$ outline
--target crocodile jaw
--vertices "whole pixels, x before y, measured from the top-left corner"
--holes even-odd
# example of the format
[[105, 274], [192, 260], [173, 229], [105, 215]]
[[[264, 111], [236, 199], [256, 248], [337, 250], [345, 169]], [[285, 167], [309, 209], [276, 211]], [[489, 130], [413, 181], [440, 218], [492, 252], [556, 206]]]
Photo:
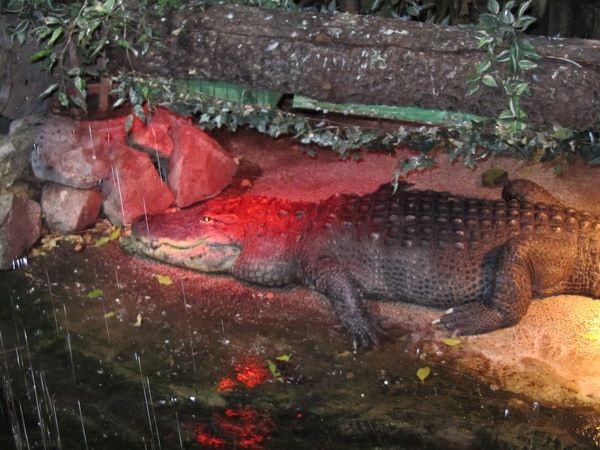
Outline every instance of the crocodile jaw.
[[174, 265], [183, 267], [202, 272], [228, 272], [237, 260], [241, 252], [241, 247], [233, 243], [214, 241], [208, 238], [191, 241], [177, 241], [166, 238], [151, 239], [147, 237], [132, 234], [121, 239], [122, 244], [128, 251], [146, 256]]

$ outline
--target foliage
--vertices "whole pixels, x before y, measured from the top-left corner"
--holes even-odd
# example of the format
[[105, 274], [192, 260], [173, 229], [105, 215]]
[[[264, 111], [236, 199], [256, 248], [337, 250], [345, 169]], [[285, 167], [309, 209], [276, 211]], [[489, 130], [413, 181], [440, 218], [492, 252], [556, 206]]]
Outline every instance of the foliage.
[[[107, 61], [104, 52], [107, 47], [120, 47], [135, 54], [146, 52], [154, 38], [152, 30], [144, 26], [142, 14], [135, 10], [127, 8], [122, 0], [85, 0], [81, 2], [64, 2], [49, 0], [5, 0], [1, 2], [2, 12], [18, 16], [18, 24], [11, 30], [13, 38], [22, 44], [30, 34], [39, 41], [40, 49], [31, 56], [31, 60], [43, 64], [44, 68], [55, 75], [56, 83], [52, 84], [42, 93], [41, 97], [49, 96], [57, 92], [61, 105], [66, 108], [74, 105], [86, 111], [87, 86], [89, 81], [98, 79], [103, 75]], [[159, 13], [166, 8], [179, 6], [179, 0], [162, 0], [152, 5]], [[149, 6], [146, 1], [138, 2], [140, 10], [145, 9]]]
[[[524, 129], [525, 114], [521, 108], [521, 97], [527, 93], [529, 86], [522, 78], [523, 73], [535, 67], [536, 53], [529, 43], [522, 39], [522, 33], [535, 19], [525, 14], [530, 2], [521, 3], [516, 14], [512, 12], [516, 2], [508, 1], [501, 10], [496, 0], [488, 0], [489, 13], [482, 16], [476, 36], [480, 48], [486, 49], [486, 58], [476, 68], [468, 90], [473, 92], [481, 86], [502, 86], [509, 99], [509, 108], [501, 114], [495, 128], [486, 123], [476, 123], [458, 128], [416, 128], [400, 127], [396, 133], [382, 133], [378, 130], [340, 124], [325, 116], [319, 118], [307, 117], [256, 104], [251, 105], [216, 99], [205, 94], [183, 89], [171, 80], [124, 77], [116, 79], [117, 87], [113, 93], [117, 98], [114, 107], [129, 103], [136, 114], [143, 118], [143, 104], [163, 103], [183, 113], [194, 115], [205, 129], [225, 127], [233, 131], [243, 125], [274, 137], [290, 134], [302, 143], [330, 147], [342, 157], [359, 157], [358, 148], [392, 149], [400, 145], [407, 146], [419, 153], [399, 163], [395, 176], [396, 183], [409, 172], [432, 166], [436, 152], [444, 152], [470, 166], [491, 155], [506, 154], [526, 158], [534, 158], [555, 164], [557, 174], [578, 155], [593, 164], [600, 164], [600, 146], [597, 133], [558, 129], [548, 132]], [[33, 57], [56, 75], [57, 83], [48, 87], [43, 95], [57, 94], [62, 106], [75, 106], [85, 109], [88, 82], [103, 75], [106, 63], [105, 50], [111, 46], [120, 47], [133, 54], [146, 52], [156, 41], [155, 32], [144, 24], [145, 14], [151, 11], [163, 15], [167, 9], [180, 7], [185, 0], [169, 0], [129, 2], [127, 8], [122, 0], [86, 0], [78, 2], [67, 2], [48, 0], [0, 0], [1, 10], [18, 16], [17, 25], [11, 30], [16, 41], [24, 42], [30, 32], [40, 42], [41, 48]], [[434, 4], [419, 0], [400, 0], [390, 14], [395, 17], [409, 16], [421, 20], [432, 20]], [[311, 3], [291, 0], [239, 0], [240, 3], [291, 9], [310, 7]], [[388, 0], [375, 0], [365, 3], [370, 12], [382, 12]], [[328, 2], [326, 9], [337, 8], [336, 2]], [[436, 2], [436, 9], [445, 2]], [[306, 153], [314, 152], [307, 145]], [[507, 74], [503, 78], [496, 73]]]
[[[515, 6], [515, 1], [507, 1], [502, 9], [497, 0], [489, 0], [487, 6], [489, 13], [482, 14], [479, 19], [478, 29], [474, 35], [477, 41], [477, 48], [482, 48], [486, 50], [486, 57], [477, 64], [468, 81], [467, 93], [471, 95], [478, 91], [481, 84], [491, 88], [496, 88], [500, 85], [508, 98], [508, 108], [502, 111], [497, 118], [497, 123], [500, 133], [506, 132], [510, 135], [516, 135], [525, 129], [525, 123], [526, 115], [521, 106], [522, 97], [530, 94], [529, 83], [524, 78], [524, 73], [537, 67], [535, 61], [539, 59], [539, 55], [531, 44], [523, 38], [523, 33], [536, 19], [525, 14], [530, 5], [532, 0], [520, 4], [516, 16], [512, 11]], [[505, 70], [501, 71], [500, 65], [505, 65]]]
[[[459, 160], [472, 168], [480, 161], [494, 155], [503, 155], [536, 160], [554, 165], [558, 175], [565, 167], [579, 156], [591, 164], [600, 164], [600, 144], [598, 134], [590, 131], [580, 132], [558, 128], [548, 131], [528, 129], [522, 131], [519, 137], [502, 134], [491, 124], [475, 122], [463, 126], [451, 128], [439, 127], [399, 127], [397, 131], [384, 133], [376, 129], [338, 124], [334, 119], [308, 117], [261, 105], [250, 105], [217, 99], [204, 93], [182, 88], [176, 83], [165, 79], [150, 79], [124, 77], [118, 80], [117, 94], [122, 97], [116, 103], [131, 102], [135, 110], [141, 111], [144, 103], [162, 103], [181, 113], [195, 116], [201, 126], [207, 129], [225, 127], [233, 132], [243, 125], [273, 137], [292, 136], [303, 144], [329, 147], [343, 158], [351, 157], [360, 158], [360, 149], [392, 150], [402, 145], [419, 153], [399, 162], [394, 178], [395, 185], [410, 172], [425, 169], [434, 165], [436, 154], [443, 152], [452, 160]], [[315, 152], [308, 145], [304, 150], [311, 155]]]

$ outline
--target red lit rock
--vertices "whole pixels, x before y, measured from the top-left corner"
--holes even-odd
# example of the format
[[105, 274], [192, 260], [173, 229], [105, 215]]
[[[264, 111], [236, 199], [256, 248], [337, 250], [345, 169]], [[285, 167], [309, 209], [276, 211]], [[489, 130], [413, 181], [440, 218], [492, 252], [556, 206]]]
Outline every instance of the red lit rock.
[[114, 118], [90, 121], [82, 121], [77, 123], [77, 133], [80, 143], [83, 147], [100, 149], [104, 154], [113, 144], [126, 143], [127, 135], [125, 124], [128, 116], [122, 116]]
[[159, 107], [153, 112], [147, 114], [147, 124], [143, 124], [140, 120], [136, 121], [129, 135], [129, 143], [131, 146], [154, 155], [156, 152], [161, 157], [166, 158], [170, 157], [174, 149], [174, 145], [170, 134], [181, 125], [190, 125], [190, 119], [174, 113], [165, 108]]
[[109, 172], [102, 185], [102, 190], [104, 199], [103, 206], [104, 214], [115, 224], [129, 224], [137, 218], [145, 214], [155, 214], [163, 211], [173, 203], [173, 195], [167, 186], [160, 178], [148, 154], [134, 150], [127, 146], [118, 144], [112, 146], [109, 151], [111, 166]]
[[168, 182], [174, 194], [177, 206], [184, 207], [204, 199], [214, 196], [231, 183], [237, 167], [234, 161], [218, 143], [204, 132], [195, 126], [187, 124], [180, 124], [173, 132], [175, 148], [169, 162]]
[[31, 161], [32, 169], [36, 177], [48, 181], [52, 181], [76, 188], [92, 188], [109, 173], [110, 166], [104, 145], [92, 145], [82, 139], [79, 125], [71, 119], [53, 116], [43, 123], [31, 154]]
[[20, 257], [27, 252], [32, 245], [36, 242], [40, 235], [41, 229], [41, 208], [35, 201], [12, 194], [0, 195], [0, 270], [6, 270], [11, 268], [14, 258]]
[[65, 233], [83, 229], [95, 223], [99, 215], [102, 204], [102, 193], [97, 189], [78, 189], [54, 183], [49, 183], [44, 186], [42, 193], [41, 204], [47, 226], [50, 230]]

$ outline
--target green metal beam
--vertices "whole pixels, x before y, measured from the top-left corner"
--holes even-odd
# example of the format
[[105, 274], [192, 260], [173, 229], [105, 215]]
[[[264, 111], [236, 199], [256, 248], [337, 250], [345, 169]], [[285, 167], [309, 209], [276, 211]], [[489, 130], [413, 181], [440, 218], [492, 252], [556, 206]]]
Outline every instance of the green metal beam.
[[369, 105], [349, 103], [342, 104], [327, 102], [323, 102], [295, 94], [292, 106], [298, 109], [305, 109], [325, 112], [334, 112], [343, 114], [396, 120], [431, 125], [457, 126], [466, 124], [473, 121], [480, 121], [485, 119], [481, 117], [466, 113], [443, 111], [445, 110], [425, 109], [411, 106], [403, 107], [384, 105]]

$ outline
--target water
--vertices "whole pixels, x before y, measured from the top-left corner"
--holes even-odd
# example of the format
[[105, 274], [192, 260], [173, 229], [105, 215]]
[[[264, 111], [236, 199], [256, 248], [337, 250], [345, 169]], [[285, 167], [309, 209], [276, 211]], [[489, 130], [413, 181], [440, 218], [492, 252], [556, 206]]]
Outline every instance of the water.
[[[272, 290], [243, 285], [228, 277], [197, 274], [125, 255], [116, 242], [74, 253], [71, 243], [64, 242], [45, 256], [30, 259], [26, 268], [0, 274], [1, 389], [0, 448], [127, 449], [233, 448], [350, 449], [376, 448], [403, 449], [588, 449], [600, 446], [600, 417], [591, 409], [540, 404], [536, 399], [504, 391], [472, 374], [462, 373], [452, 360], [461, 350], [430, 351], [427, 342], [413, 342], [402, 329], [391, 330], [387, 344], [380, 350], [357, 353], [317, 295], [304, 289]], [[421, 367], [429, 367], [432, 373], [422, 381], [415, 375]]]

